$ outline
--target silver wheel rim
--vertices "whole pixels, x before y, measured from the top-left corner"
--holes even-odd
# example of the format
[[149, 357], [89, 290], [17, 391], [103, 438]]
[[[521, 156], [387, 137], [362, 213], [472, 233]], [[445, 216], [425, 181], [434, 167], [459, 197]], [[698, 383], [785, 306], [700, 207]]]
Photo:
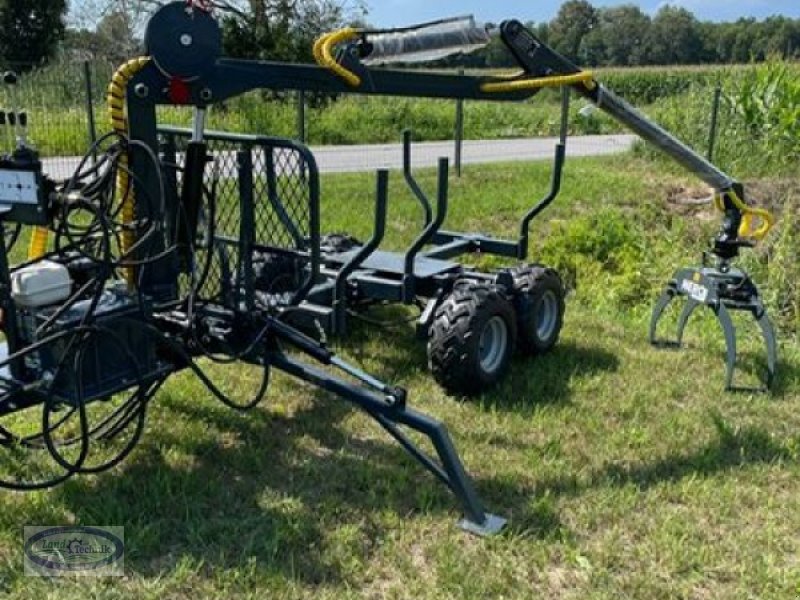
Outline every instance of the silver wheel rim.
[[487, 373], [493, 374], [499, 370], [503, 363], [507, 351], [509, 331], [505, 322], [500, 316], [495, 316], [488, 321], [484, 328], [479, 341], [480, 365], [482, 370]]
[[536, 314], [535, 323], [537, 336], [539, 340], [545, 341], [550, 339], [553, 335], [557, 327], [559, 312], [559, 303], [556, 294], [551, 290], [547, 290], [543, 295], [540, 301]]

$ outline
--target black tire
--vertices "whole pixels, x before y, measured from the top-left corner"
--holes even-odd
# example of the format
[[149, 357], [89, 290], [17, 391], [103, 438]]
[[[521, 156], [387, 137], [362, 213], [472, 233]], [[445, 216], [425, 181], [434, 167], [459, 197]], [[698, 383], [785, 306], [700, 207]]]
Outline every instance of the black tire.
[[565, 290], [562, 280], [555, 270], [539, 265], [528, 265], [511, 270], [514, 279], [515, 305], [517, 312], [518, 334], [518, 348], [520, 352], [530, 355], [542, 354], [552, 349], [558, 341], [563, 325], [565, 310]]
[[[496, 384], [505, 374], [509, 367], [513, 354], [517, 329], [516, 318], [513, 305], [500, 287], [481, 283], [459, 282], [438, 307], [429, 333], [428, 350], [429, 367], [436, 381], [448, 392], [468, 396], [476, 395]], [[487, 349], [485, 343], [490, 343], [494, 350]], [[487, 340], [486, 335], [494, 336]]]
[[253, 258], [254, 287], [257, 301], [264, 308], [271, 308], [287, 304], [292, 294], [298, 290], [300, 286], [299, 280], [301, 276], [302, 264], [295, 258], [278, 254], [255, 252]]
[[345, 233], [330, 233], [322, 236], [320, 242], [321, 251], [324, 253], [334, 254], [347, 252], [357, 247], [363, 246], [362, 242], [356, 238]]

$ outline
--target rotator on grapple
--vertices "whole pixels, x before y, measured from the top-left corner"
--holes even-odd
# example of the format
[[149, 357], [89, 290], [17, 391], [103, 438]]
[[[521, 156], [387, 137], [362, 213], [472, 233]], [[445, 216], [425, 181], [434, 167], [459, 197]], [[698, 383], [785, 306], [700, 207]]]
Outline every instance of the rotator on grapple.
[[[703, 269], [678, 273], [656, 309], [652, 332], [667, 301], [680, 294], [689, 298], [680, 332], [695, 306], [710, 305], [722, 319], [729, 344], [729, 387], [736, 346], [728, 311], [749, 310], [759, 319], [768, 341], [770, 381], [775, 369], [774, 336], [752, 281], [730, 265], [740, 249], [769, 232], [771, 217], [744, 204], [742, 187], [542, 43], [517, 21], [504, 22], [499, 35], [524, 71], [511, 79], [375, 69], [368, 65], [441, 56], [485, 45], [491, 39], [486, 29], [462, 18], [404, 30], [345, 30], [321, 37], [313, 50], [319, 66], [223, 59], [220, 28], [204, 3], [179, 1], [163, 6], [149, 22], [146, 34], [147, 56], [124, 64], [114, 77], [107, 96], [114, 131], [100, 140], [68, 181], [56, 182], [44, 176], [38, 156], [22, 135], [11, 153], [0, 160], [0, 232], [13, 225], [0, 248], [0, 303], [5, 341], [0, 368], [0, 431], [11, 471], [0, 486], [24, 490], [51, 486], [79, 473], [97, 473], [117, 465], [139, 441], [150, 400], [171, 374], [190, 369], [221, 402], [240, 411], [256, 407], [267, 391], [272, 368], [352, 402], [388, 432], [416, 460], [452, 491], [465, 510], [464, 528], [483, 535], [500, 531], [505, 520], [486, 513], [443, 424], [409, 407], [407, 393], [342, 360], [308, 331], [346, 334], [348, 317], [381, 301], [423, 306], [418, 332], [428, 340], [430, 365], [438, 381], [453, 391], [474, 393], [498, 382], [507, 368], [515, 345], [530, 355], [548, 351], [558, 340], [564, 313], [564, 288], [556, 272], [535, 263], [487, 273], [451, 259], [466, 254], [493, 254], [520, 261], [527, 259], [531, 224], [558, 196], [565, 155], [570, 90], [589, 99], [692, 170], [719, 191], [726, 221], [713, 249], [714, 262]], [[313, 153], [303, 144], [281, 138], [205, 131], [206, 109], [251, 90], [265, 89], [511, 101], [528, 99], [545, 87], [562, 87], [562, 127], [550, 191], [522, 217], [517, 240], [442, 230], [448, 207], [448, 163], [441, 160], [435, 210], [411, 173], [411, 139], [405, 136], [404, 178], [424, 210], [424, 228], [403, 254], [379, 251], [386, 223], [389, 172], [377, 172], [374, 233], [365, 245], [344, 237], [324, 239], [320, 232], [320, 177]], [[261, 370], [261, 385], [254, 396], [238, 402], [222, 391], [196, 361], [201, 357], [223, 364], [248, 363]], [[158, 125], [157, 106], [190, 105], [195, 115], [191, 131]], [[33, 226], [29, 259], [13, 267], [7, 261], [22, 225]], [[435, 457], [424, 452], [403, 430], [423, 435], [433, 447]]]

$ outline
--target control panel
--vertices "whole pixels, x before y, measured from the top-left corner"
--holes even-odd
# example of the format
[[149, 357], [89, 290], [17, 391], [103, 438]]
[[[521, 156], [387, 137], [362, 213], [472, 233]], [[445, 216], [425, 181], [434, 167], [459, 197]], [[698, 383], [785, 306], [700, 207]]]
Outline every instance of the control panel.
[[10, 71], [3, 74], [2, 81], [9, 88], [12, 107], [10, 111], [0, 110], [0, 129], [9, 131], [11, 139], [11, 153], [0, 155], [0, 216], [1, 220], [31, 225], [46, 225], [48, 221], [48, 210], [50, 194], [55, 185], [43, 176], [42, 164], [37, 153], [27, 142], [28, 117], [25, 112], [18, 112], [16, 104], [16, 87], [18, 79], [16, 74]]

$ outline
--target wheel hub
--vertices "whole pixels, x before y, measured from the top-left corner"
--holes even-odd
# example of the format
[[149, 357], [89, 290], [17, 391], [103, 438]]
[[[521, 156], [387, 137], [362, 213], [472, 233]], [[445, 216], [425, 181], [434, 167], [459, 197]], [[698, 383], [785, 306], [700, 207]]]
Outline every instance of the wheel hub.
[[559, 311], [558, 300], [556, 294], [552, 290], [548, 290], [543, 294], [536, 312], [535, 322], [538, 337], [542, 340], [548, 340], [554, 333], [557, 327]]
[[484, 328], [479, 341], [479, 352], [481, 369], [487, 373], [493, 374], [502, 366], [507, 350], [509, 335], [507, 324], [501, 316], [495, 316], [489, 320]]

